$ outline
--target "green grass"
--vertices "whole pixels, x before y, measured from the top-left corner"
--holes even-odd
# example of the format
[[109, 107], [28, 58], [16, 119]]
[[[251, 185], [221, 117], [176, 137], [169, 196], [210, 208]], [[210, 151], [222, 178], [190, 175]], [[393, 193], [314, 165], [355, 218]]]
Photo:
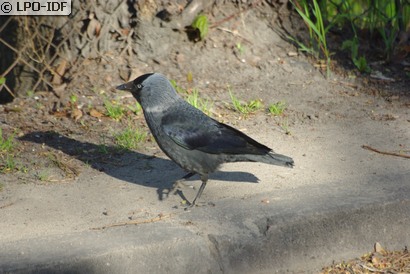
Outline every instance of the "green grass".
[[228, 87], [229, 92], [232, 104], [234, 110], [241, 113], [242, 114], [247, 115], [255, 112], [263, 107], [261, 100], [251, 100], [248, 102], [243, 103], [233, 94], [232, 90]]
[[353, 63], [357, 69], [361, 72], [365, 72], [368, 73], [371, 71], [370, 67], [369, 67], [365, 56], [363, 55], [359, 57], [359, 43], [358, 38], [356, 35], [353, 39], [349, 40], [345, 40], [342, 45], [342, 50], [346, 50], [350, 51], [350, 55]]
[[71, 105], [74, 106], [77, 102], [78, 100], [78, 96], [75, 94], [71, 94], [69, 98], [70, 100]]
[[15, 133], [12, 134], [6, 138], [3, 136], [3, 132], [1, 128], [0, 129], [0, 153], [4, 153], [11, 152], [14, 150], [15, 146], [14, 139]]
[[16, 170], [17, 168], [17, 164], [14, 155], [10, 154], [6, 154], [4, 158], [3, 157], [2, 155], [1, 159], [2, 163], [0, 163], [1, 169], [0, 168], [1, 173], [5, 173]]
[[[211, 111], [212, 105], [213, 105], [211, 101], [204, 99], [199, 96], [199, 90], [195, 88], [190, 92], [177, 84], [175, 80], [170, 80], [171, 84], [179, 94], [183, 96], [187, 102], [196, 108], [202, 111], [209, 116], [211, 116]], [[192, 74], [188, 74], [187, 77], [189, 81], [190, 78], [192, 82]]]
[[198, 30], [199, 32], [199, 36], [200, 40], [203, 40], [207, 34], [209, 29], [208, 19], [206, 15], [201, 14], [196, 17], [191, 25], [192, 28]]
[[211, 116], [211, 114], [210, 109], [212, 108], [212, 104], [209, 100], [203, 99], [199, 97], [199, 93], [197, 89], [193, 89], [191, 93], [186, 96], [186, 101], [193, 106], [198, 109], [199, 109], [209, 116]]
[[329, 26], [325, 27], [324, 21], [320, 7], [317, 0], [312, 0], [313, 4], [313, 7], [309, 7], [307, 0], [301, 0], [297, 1], [291, 1], [295, 8], [297, 12], [302, 18], [308, 28], [310, 40], [308, 46], [301, 42], [293, 38], [289, 38], [297, 43], [300, 49], [301, 50], [313, 55], [319, 59], [320, 57], [320, 53], [322, 53], [322, 58], [326, 61], [327, 74], [328, 78], [330, 74], [330, 52], [327, 45], [327, 40], [326, 36], [329, 30]]
[[116, 103], [115, 102], [113, 103], [108, 100], [107, 99], [104, 103], [104, 105], [106, 109], [106, 115], [111, 118], [118, 121], [119, 120], [124, 116], [125, 112], [124, 108]]
[[135, 149], [139, 147], [139, 145], [147, 139], [147, 133], [139, 129], [134, 128], [130, 126], [129, 125], [126, 129], [119, 133], [115, 135], [115, 142], [120, 148], [125, 149]]
[[289, 39], [296, 43], [300, 49], [314, 56], [318, 59], [324, 60], [327, 64], [327, 76], [329, 76], [331, 56], [327, 41], [329, 30], [332, 29], [338, 32], [340, 37], [344, 38], [342, 49], [347, 50], [350, 54], [351, 60], [354, 65], [359, 71], [368, 73], [371, 70], [368, 64], [369, 58], [375, 58], [390, 61], [398, 48], [398, 52], [405, 50], [405, 43], [399, 39], [402, 33], [407, 33], [410, 25], [410, 5], [408, 0], [363, 0], [359, 1], [353, 0], [293, 0], [292, 3], [296, 11], [300, 16], [308, 28], [309, 36], [309, 41], [299, 41], [294, 38], [289, 37]]
[[236, 45], [236, 47], [241, 55], [242, 54], [245, 52], [245, 48], [239, 41]]
[[141, 105], [137, 102], [134, 102], [136, 103], [132, 106], [128, 106], [128, 109], [132, 111], [135, 115], [138, 115], [142, 110], [142, 109]]
[[26, 96], [29, 98], [35, 97], [34, 96], [35, 92], [33, 90], [29, 90], [26, 92]]
[[3, 132], [1, 128], [0, 129], [0, 173], [4, 173], [16, 170], [17, 166], [14, 153], [13, 153], [16, 147], [14, 140], [15, 134], [15, 133], [12, 134], [6, 138], [3, 134]]
[[109, 152], [109, 147], [105, 144], [101, 144], [97, 145], [97, 152], [101, 154], [108, 154]]
[[171, 79], [170, 82], [171, 84], [177, 92], [178, 93], [182, 95], [186, 94], [187, 92], [184, 88], [180, 87], [176, 82], [176, 81]]
[[274, 103], [269, 105], [268, 109], [270, 114], [274, 115], [275, 116], [281, 116], [286, 108], [286, 103], [280, 101], [276, 103]]

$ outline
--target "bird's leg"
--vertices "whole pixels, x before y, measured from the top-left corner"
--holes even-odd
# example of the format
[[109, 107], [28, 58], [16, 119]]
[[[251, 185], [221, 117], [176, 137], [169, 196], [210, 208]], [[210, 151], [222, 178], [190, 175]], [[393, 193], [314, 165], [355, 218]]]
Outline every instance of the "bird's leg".
[[197, 173], [191, 172], [187, 174], [180, 179], [174, 182], [173, 186], [170, 188], [164, 189], [162, 192], [162, 196], [168, 197], [170, 193], [178, 194], [177, 193], [179, 190], [180, 186], [185, 187], [192, 187], [185, 184], [184, 181], [196, 174]]
[[198, 199], [199, 199], [202, 194], [203, 191], [207, 183], [208, 179], [208, 175], [206, 173], [205, 175], [201, 175], [201, 179], [202, 183], [200, 187], [196, 196], [193, 201], [190, 205], [190, 207], [193, 207], [195, 204], [197, 200]]
[[196, 174], [197, 173], [191, 172], [187, 174], [180, 179], [176, 181], [175, 182], [173, 185], [172, 189], [169, 191], [172, 192], [177, 189], [181, 187], [180, 186], [184, 187], [188, 187], [193, 188], [192, 186], [189, 186], [184, 183], [184, 181], [185, 181]]

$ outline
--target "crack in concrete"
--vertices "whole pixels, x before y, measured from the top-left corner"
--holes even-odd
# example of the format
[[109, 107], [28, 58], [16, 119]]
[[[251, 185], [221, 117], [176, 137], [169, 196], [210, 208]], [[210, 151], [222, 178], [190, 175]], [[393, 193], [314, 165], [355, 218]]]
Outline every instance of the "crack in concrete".
[[210, 252], [212, 256], [218, 264], [220, 269], [222, 273], [225, 273], [225, 271], [221, 254], [219, 247], [219, 244], [216, 238], [213, 234], [208, 234], [208, 239], [207, 241]]

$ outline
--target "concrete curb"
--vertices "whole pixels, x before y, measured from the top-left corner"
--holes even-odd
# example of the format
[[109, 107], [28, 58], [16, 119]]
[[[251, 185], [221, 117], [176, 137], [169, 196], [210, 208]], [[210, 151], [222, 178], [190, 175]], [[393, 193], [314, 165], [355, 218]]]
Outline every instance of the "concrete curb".
[[[384, 195], [385, 199], [358, 199], [358, 194], [339, 192], [337, 197], [328, 196], [334, 191], [330, 188], [319, 196], [314, 190], [300, 201], [294, 203], [291, 193], [272, 193], [270, 197], [287, 195], [292, 198], [280, 202], [260, 203], [265, 196], [258, 195], [244, 200], [219, 200], [215, 207], [209, 206], [196, 208], [189, 212], [184, 212], [166, 220], [154, 223], [86, 231], [71, 234], [29, 239], [17, 242], [2, 243], [0, 255], [0, 272], [5, 273], [193, 273], [257, 273], [290, 272], [317, 273], [324, 265], [336, 260], [353, 258], [371, 249], [374, 242], [388, 243], [387, 248], [396, 248], [401, 249], [410, 242], [410, 202], [407, 187], [394, 195]], [[323, 207], [324, 202], [329, 207]]]

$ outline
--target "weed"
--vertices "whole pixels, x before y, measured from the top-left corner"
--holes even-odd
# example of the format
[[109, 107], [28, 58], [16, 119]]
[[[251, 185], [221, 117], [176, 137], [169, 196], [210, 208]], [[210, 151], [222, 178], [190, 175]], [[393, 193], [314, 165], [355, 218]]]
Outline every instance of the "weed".
[[177, 85], [176, 81], [171, 79], [170, 82], [171, 84], [177, 92], [177, 93], [182, 94], [186, 94], [186, 90], [181, 87], [178, 85]]
[[14, 140], [15, 133], [12, 134], [7, 138], [6, 139], [3, 135], [2, 129], [0, 127], [0, 153], [8, 153], [13, 151], [15, 147]]
[[[395, 48], [395, 43], [398, 42], [397, 38], [400, 32], [406, 32], [406, 27], [410, 22], [410, 6], [406, 0], [399, 0], [395, 1], [391, 0], [357, 1], [349, 0], [345, 1], [338, 0], [334, 1], [322, 1], [323, 10], [326, 11], [327, 20], [342, 29], [345, 25], [349, 24], [354, 34], [354, 38], [351, 40], [357, 39], [357, 35], [356, 28], [363, 30], [370, 34], [371, 42], [375, 41], [374, 36], [378, 34], [384, 44], [383, 49], [386, 59], [390, 59]], [[352, 59], [356, 67], [360, 67], [363, 71], [367, 71], [366, 67], [365, 57], [357, 57]]]
[[122, 106], [115, 103], [112, 103], [108, 100], [107, 99], [104, 103], [107, 113], [106, 115], [111, 118], [115, 120], [119, 120], [123, 117], [124, 113], [124, 110]]
[[105, 144], [101, 144], [97, 146], [97, 152], [103, 154], [108, 154], [109, 152], [109, 147]]
[[281, 116], [286, 108], [286, 104], [283, 102], [279, 101], [279, 102], [269, 105], [268, 109], [270, 114], [274, 115], [275, 116]]
[[18, 170], [24, 173], [28, 173], [29, 170], [27, 166], [21, 166], [17, 169], [20, 169]]
[[193, 76], [192, 72], [189, 71], [187, 74], [187, 81], [188, 83], [192, 83], [193, 81]]
[[0, 158], [2, 158], [0, 163], [1, 169], [1, 173], [11, 172], [12, 171], [17, 169], [17, 164], [15, 160], [14, 155], [10, 154], [6, 154], [4, 159], [3, 157]]
[[26, 96], [29, 98], [35, 97], [34, 96], [34, 91], [33, 90], [29, 90], [26, 92]]
[[196, 17], [191, 25], [192, 28], [199, 31], [199, 34], [200, 40], [203, 40], [207, 34], [208, 32], [209, 27], [208, 20], [207, 16], [201, 14]]
[[14, 139], [15, 133], [12, 134], [6, 138], [3, 135], [2, 129], [0, 127], [0, 173], [4, 173], [12, 171], [16, 169], [16, 163], [15, 158], [13, 154], [14, 149], [15, 151], [15, 146]]
[[388, 60], [390, 60], [392, 54], [394, 49], [394, 44], [397, 37], [398, 32], [399, 34], [399, 30], [398, 26], [396, 26], [391, 29], [381, 28], [377, 29], [380, 34], [383, 40], [385, 47], [384, 53], [385, 53], [387, 61]]
[[147, 133], [140, 130], [141, 129], [136, 129], [129, 126], [125, 129], [125, 130], [115, 136], [115, 141], [117, 145], [124, 149], [134, 149], [138, 147], [140, 143], [145, 141], [147, 137]]
[[263, 106], [262, 101], [259, 99], [255, 99], [250, 101], [245, 105], [246, 107], [249, 111], [249, 113], [252, 113], [262, 108]]
[[356, 67], [360, 72], [365, 72], [367, 73], [371, 71], [366, 59], [365, 56], [362, 56], [358, 57], [358, 52], [359, 44], [357, 36], [356, 35], [353, 39], [349, 40], [345, 40], [342, 45], [342, 50], [350, 50], [351, 59]]
[[287, 135], [291, 135], [291, 132], [289, 128], [289, 124], [288, 119], [284, 119], [281, 123], [280, 126], [285, 133]]
[[128, 109], [132, 111], [135, 115], [138, 115], [142, 110], [142, 109], [141, 105], [137, 102], [136, 101], [134, 106], [128, 106]]
[[242, 54], [245, 52], [245, 49], [243, 45], [239, 42], [236, 44], [236, 47], [241, 55]]
[[71, 94], [69, 98], [70, 100], [71, 105], [74, 106], [77, 102], [78, 100], [78, 96], [75, 94]]
[[178, 86], [175, 80], [170, 81], [172, 85], [178, 93], [184, 96], [187, 102], [196, 108], [199, 109], [209, 116], [211, 115], [210, 109], [212, 108], [212, 104], [209, 100], [203, 99], [199, 97], [199, 91], [195, 88], [190, 92], [182, 87]]
[[245, 115], [256, 112], [258, 110], [263, 107], [261, 100], [252, 100], [246, 103], [241, 103], [234, 95], [229, 87], [228, 88], [229, 92], [232, 103], [235, 110]]
[[41, 181], [43, 182], [48, 181], [49, 181], [50, 177], [49, 172], [45, 170], [43, 170], [41, 171], [36, 174], [36, 178]]
[[110, 148], [107, 144], [106, 146], [106, 136], [102, 134], [100, 136], [101, 140], [99, 145], [97, 145], [97, 152], [101, 154], [109, 154], [110, 152]]
[[313, 7], [311, 10], [313, 14], [310, 13], [310, 10], [308, 5], [307, 0], [302, 0], [298, 2], [292, 2], [295, 8], [298, 13], [302, 18], [307, 26], [309, 30], [310, 41], [310, 45], [306, 46], [302, 43], [295, 40], [296, 39], [291, 38], [291, 40], [296, 42], [299, 46], [301, 50], [314, 55], [317, 59], [319, 56], [319, 51], [321, 51], [324, 56], [325, 60], [327, 64], [327, 78], [330, 74], [330, 54], [329, 50], [327, 46], [327, 41], [326, 36], [330, 26], [325, 28], [323, 19], [321, 11], [317, 0], [313, 0]]
[[211, 115], [210, 110], [212, 106], [212, 103], [209, 101], [205, 99], [203, 99], [199, 97], [199, 93], [197, 89], [193, 89], [193, 91], [186, 97], [186, 101], [193, 106], [198, 109], [199, 109], [209, 116]]

